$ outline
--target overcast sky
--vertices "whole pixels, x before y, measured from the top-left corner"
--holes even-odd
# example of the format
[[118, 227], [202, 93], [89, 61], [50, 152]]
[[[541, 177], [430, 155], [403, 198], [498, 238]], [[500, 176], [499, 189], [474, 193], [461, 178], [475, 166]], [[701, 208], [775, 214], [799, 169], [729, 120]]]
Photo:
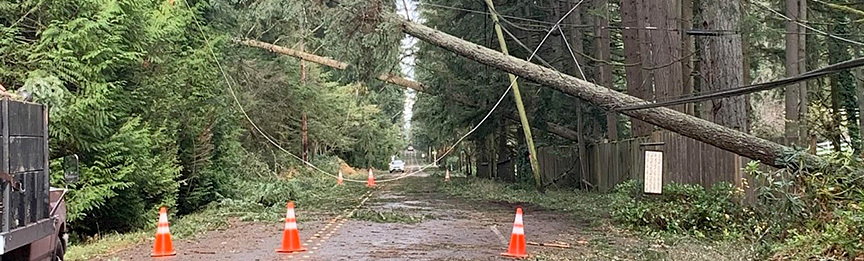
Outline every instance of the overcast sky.
[[[415, 57], [412, 55], [416, 46], [417, 39], [406, 34], [401, 42], [402, 46], [402, 57], [400, 65], [402, 72], [407, 79], [414, 80], [414, 71]], [[416, 91], [405, 88], [405, 99], [403, 112], [403, 116], [405, 136], [410, 138], [411, 124], [411, 119], [413, 115], [413, 107], [416, 96]], [[406, 9], [405, 5], [407, 4], [407, 14], [410, 18], [410, 20], [416, 22], [420, 21], [420, 17], [415, 0], [396, 0], [397, 12], [404, 17], [406, 14]]]

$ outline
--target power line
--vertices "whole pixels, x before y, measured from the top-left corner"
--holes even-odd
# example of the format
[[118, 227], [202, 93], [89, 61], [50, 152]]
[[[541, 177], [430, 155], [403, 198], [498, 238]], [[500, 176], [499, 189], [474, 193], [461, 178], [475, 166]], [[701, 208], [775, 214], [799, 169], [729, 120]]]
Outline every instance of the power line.
[[[292, 153], [280, 145], [269, 135], [260, 128], [250, 117], [240, 102], [235, 91], [231, 85], [230, 79], [218, 59], [201, 25], [196, 16], [192, 15], [193, 18], [200, 33], [201, 33], [209, 52], [220, 71], [226, 83], [226, 86], [234, 101], [238, 108], [244, 116], [247, 121], [252, 125], [254, 129], [262, 135], [269, 143], [277, 148], [281, 151], [287, 154], [308, 166], [332, 178], [338, 179], [339, 177], [321, 169], [310, 162]], [[394, 181], [399, 180], [414, 175], [434, 165], [430, 164], [414, 172], [394, 178], [382, 180], [378, 180], [379, 183]], [[363, 183], [367, 181], [343, 178], [344, 181], [359, 183]], [[193, 10], [185, 0], [184, 3], [191, 12]], [[435, 162], [437, 165], [437, 160]]]
[[[245, 118], [253, 127], [258, 132], [271, 144], [283, 152], [312, 168], [324, 174], [333, 178], [339, 177], [323, 170], [311, 163], [285, 149], [280, 145], [269, 135], [260, 128], [251, 118], [240, 102], [233, 87], [232, 88], [230, 78], [219, 61], [197, 17], [193, 14], [192, 16], [197, 28], [202, 35], [205, 43], [226, 84], [227, 89], [231, 95], [235, 103]], [[439, 160], [453, 151], [458, 144], [478, 129], [492, 114], [496, 110], [512, 88], [514, 81], [501, 96], [493, 107], [484, 117], [480, 122], [467, 133], [460, 137], [453, 145], [431, 164], [425, 166], [414, 172], [394, 178], [376, 181], [380, 183], [395, 181], [412, 176], [424, 171], [424, 170], [437, 164]], [[536, 54], [545, 42], [551, 32], [551, 29], [527, 60], [530, 61]], [[578, 3], [553, 26], [553, 29], [569, 14], [578, 7]], [[361, 183], [366, 181], [343, 178], [344, 181]], [[192, 12], [194, 12], [188, 2], [184, 1], [184, 5]]]
[[[560, 23], [559, 26], [574, 28], [591, 29], [597, 28], [623, 30], [639, 30], [666, 31], [692, 33], [704, 32], [706, 30], [686, 30], [670, 28], [662, 28], [649, 26], [643, 27], [618, 26], [614, 25], [603, 26], [587, 24]], [[420, 2], [418, 5], [423, 5], [442, 9], [446, 9], [478, 14], [491, 15], [491, 13], [484, 11], [463, 8], [459, 7]], [[554, 23], [530, 18], [508, 15], [504, 15], [499, 13], [499, 17], [545, 25], [554, 25]], [[518, 25], [510, 21], [504, 21], [506, 22], [515, 28], [526, 31], [530, 31], [543, 32], [547, 31], [544, 26], [542, 29], [539, 25]], [[735, 34], [740, 32], [736, 30], [713, 30], [713, 32], [724, 34]], [[527, 28], [524, 26], [532, 26], [537, 27], [537, 29]]]
[[578, 70], [581, 75], [583, 80], [587, 80], [587, 78], [584, 73], [584, 72], [577, 59], [572, 48], [567, 39], [566, 35], [561, 28], [562, 27], [558, 27], [559, 31], [564, 42], [565, 43], [570, 55], [572, 58]]
[[[193, 21], [195, 22], [197, 28], [201, 34], [207, 48], [225, 81], [227, 89], [231, 95], [235, 103], [248, 122], [252, 125], [254, 129], [262, 135], [270, 143], [285, 153], [304, 163], [312, 168], [337, 179], [338, 177], [322, 170], [313, 164], [288, 151], [278, 144], [253, 121], [240, 102], [233, 87], [231, 86], [231, 82], [229, 77], [225, 71], [214, 51], [207, 36], [204, 32], [200, 22], [195, 14], [192, 14]], [[195, 12], [188, 3], [188, 2], [184, 0], [184, 4], [190, 12]], [[350, 182], [366, 182], [361, 180], [343, 179]]]
[[849, 69], [864, 66], [864, 57], [854, 59], [834, 64], [793, 77], [789, 77], [774, 81], [750, 85], [710, 92], [703, 93], [696, 95], [683, 95], [678, 97], [692, 96], [688, 97], [652, 103], [640, 104], [614, 109], [614, 111], [623, 111], [647, 109], [659, 107], [670, 106], [703, 101], [742, 95], [771, 89], [819, 77]]
[[783, 18], [787, 21], [793, 22], [799, 25], [808, 29], [816, 32], [825, 36], [856, 45], [864, 46], [864, 43], [863, 43], [845, 38], [832, 34], [828, 33], [812, 27], [795, 19], [792, 19], [773, 9], [760, 3], [756, 3], [756, 1], [749, 1], [759, 7], [763, 9], [767, 10], [771, 13]]
[[[472, 133], [477, 130], [480, 126], [494, 111], [500, 104], [509, 92], [520, 77], [516, 76], [514, 80], [510, 84], [505, 92], [497, 102], [490, 112], [471, 130], [460, 138], [457, 142], [446, 151], [442, 154], [442, 158], [451, 152], [465, 138]], [[540, 49], [551, 34], [555, 27], [558, 27], [561, 22], [575, 10], [584, 0], [580, 0], [580, 2], [578, 3], [559, 19], [552, 27], [544, 37], [532, 53], [526, 60], [526, 61], [530, 62], [535, 56]]]

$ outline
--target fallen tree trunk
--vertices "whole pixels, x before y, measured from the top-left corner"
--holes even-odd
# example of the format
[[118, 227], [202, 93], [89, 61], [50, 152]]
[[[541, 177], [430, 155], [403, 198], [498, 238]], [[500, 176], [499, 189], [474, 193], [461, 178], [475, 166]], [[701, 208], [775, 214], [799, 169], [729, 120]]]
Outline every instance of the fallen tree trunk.
[[[597, 85], [515, 57], [509, 56], [482, 46], [463, 40], [440, 31], [393, 16], [391, 16], [400, 26], [403, 32], [470, 59], [554, 88], [572, 96], [589, 102], [607, 111], [626, 106], [645, 103], [644, 100]], [[824, 164], [822, 160], [809, 154], [797, 153], [791, 148], [772, 142], [667, 108], [651, 108], [651, 109], [627, 111], [623, 113], [640, 120], [648, 122], [663, 128], [734, 153], [777, 167], [799, 168], [799, 163], [803, 163], [805, 168], [818, 168]]]
[[290, 56], [311, 62], [341, 70], [345, 70], [349, 64], [326, 57], [319, 56], [312, 54], [276, 45], [268, 43], [250, 39], [243, 40], [235, 39], [234, 42], [244, 45], [254, 47], [270, 50], [272, 52]]
[[[244, 45], [268, 50], [275, 53], [291, 56], [300, 59], [337, 69], [344, 70], [348, 68], [349, 64], [330, 58], [316, 55], [268, 43], [250, 39], [244, 40], [235, 40], [235, 42]], [[421, 83], [402, 77], [390, 74], [382, 74], [377, 77], [379, 80], [414, 90], [420, 92], [427, 92], [427, 87]], [[572, 141], [578, 142], [578, 132], [558, 124], [547, 122], [548, 132]], [[481, 107], [474, 103], [460, 99], [450, 98], [468, 107], [479, 108]], [[511, 115], [507, 115], [508, 118], [518, 122], [518, 119]]]

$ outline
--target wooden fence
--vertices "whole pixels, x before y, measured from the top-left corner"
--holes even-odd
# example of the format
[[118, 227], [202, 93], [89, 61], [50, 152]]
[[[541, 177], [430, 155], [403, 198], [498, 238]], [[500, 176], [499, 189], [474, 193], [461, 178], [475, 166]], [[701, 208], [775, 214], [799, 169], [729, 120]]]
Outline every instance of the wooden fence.
[[[603, 191], [609, 191], [617, 184], [630, 179], [640, 180], [644, 179], [644, 153], [646, 149], [663, 151], [663, 184], [671, 182], [679, 183], [698, 184], [708, 187], [717, 182], [727, 182], [735, 184], [741, 181], [743, 164], [746, 159], [710, 145], [667, 131], [657, 131], [651, 136], [598, 144], [589, 146], [586, 152], [585, 166], [580, 166], [578, 152], [576, 148], [562, 147], [555, 148], [547, 147], [538, 151], [544, 183], [552, 183], [574, 185], [587, 188], [593, 188]], [[643, 146], [658, 143], [664, 144], [657, 146]]]

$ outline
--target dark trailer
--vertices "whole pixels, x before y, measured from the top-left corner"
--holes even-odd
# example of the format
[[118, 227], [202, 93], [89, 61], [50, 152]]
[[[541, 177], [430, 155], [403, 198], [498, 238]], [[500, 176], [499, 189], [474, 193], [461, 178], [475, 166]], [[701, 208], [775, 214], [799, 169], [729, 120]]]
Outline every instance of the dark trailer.
[[0, 194], [2, 198], [0, 208], [0, 251], [0, 260], [62, 260], [65, 249], [65, 229], [66, 207], [62, 199], [66, 189], [51, 188], [49, 184], [48, 127], [48, 115], [47, 106], [15, 100], [4, 94], [0, 102], [0, 156]]

